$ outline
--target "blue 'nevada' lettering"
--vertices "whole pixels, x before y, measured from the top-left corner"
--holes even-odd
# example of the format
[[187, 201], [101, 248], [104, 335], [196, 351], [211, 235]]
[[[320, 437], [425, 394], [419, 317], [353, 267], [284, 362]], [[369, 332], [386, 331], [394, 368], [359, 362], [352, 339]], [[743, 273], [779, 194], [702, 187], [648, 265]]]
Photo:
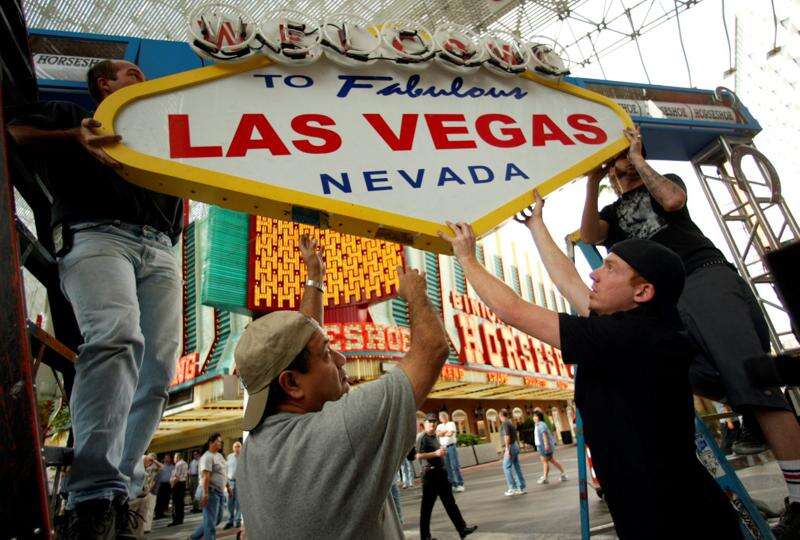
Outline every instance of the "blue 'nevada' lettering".
[[[400, 169], [396, 170], [397, 178], [390, 178], [388, 170], [369, 170], [361, 172], [366, 192], [394, 190], [395, 186], [403, 188], [406, 184], [413, 189], [421, 189], [426, 178], [438, 188], [454, 185], [466, 185], [468, 180], [477, 185], [490, 183], [501, 177], [506, 181], [517, 179], [529, 180], [530, 178], [522, 169], [513, 163], [507, 163], [502, 175], [497, 175], [490, 167], [483, 165], [470, 165], [466, 167], [466, 173], [458, 174], [453, 168], [445, 166], [440, 168], [437, 172], [420, 169], [413, 171]], [[353, 193], [353, 184], [350, 173], [344, 171], [332, 174], [321, 173], [320, 177], [323, 194], [331, 195], [333, 188], [343, 193]]]
[[[397, 95], [413, 98], [426, 97], [442, 97], [473, 98], [488, 97], [497, 99], [509, 97], [519, 100], [527, 96], [528, 92], [519, 87], [515, 87], [509, 90], [504, 90], [493, 87], [484, 88], [476, 86], [465, 87], [463, 78], [455, 77], [448, 88], [439, 88], [433, 85], [425, 86], [420, 85], [422, 79], [420, 75], [415, 74], [408, 77], [405, 82], [392, 82], [374, 91], [376, 95], [385, 96]], [[372, 83], [395, 81], [393, 77], [387, 76], [339, 75], [342, 84], [336, 96], [342, 98], [348, 96], [352, 89], [369, 89], [377, 87]]]

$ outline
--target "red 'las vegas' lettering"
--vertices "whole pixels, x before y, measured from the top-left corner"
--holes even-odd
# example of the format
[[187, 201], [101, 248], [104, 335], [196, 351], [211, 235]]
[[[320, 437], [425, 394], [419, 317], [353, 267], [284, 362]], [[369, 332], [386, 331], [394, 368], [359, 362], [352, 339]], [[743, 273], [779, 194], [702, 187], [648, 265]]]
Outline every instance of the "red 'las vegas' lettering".
[[604, 130], [597, 126], [591, 124], [596, 124], [597, 120], [589, 114], [573, 114], [567, 117], [567, 123], [574, 129], [591, 134], [593, 138], [582, 133], [577, 133], [573, 134], [574, 138], [583, 143], [588, 144], [601, 144], [607, 141], [607, 135]]
[[[342, 143], [340, 135], [334, 131], [320, 127], [318, 126], [332, 126], [336, 124], [333, 119], [325, 115], [319, 114], [303, 114], [294, 118], [291, 123], [291, 127], [297, 134], [315, 138], [322, 140], [322, 144], [313, 144], [307, 139], [292, 140], [292, 144], [302, 152], [310, 154], [322, 154], [334, 152], [340, 148]], [[311, 125], [313, 123], [319, 124], [317, 126]]]
[[168, 116], [168, 127], [170, 154], [170, 158], [193, 158], [222, 157], [223, 151], [221, 146], [192, 146], [190, 139], [189, 124], [189, 117], [185, 114], [172, 114]]
[[[274, 129], [263, 114], [244, 114], [241, 119], [227, 153], [226, 157], [241, 157], [246, 155], [249, 150], [260, 149], [264, 149], [269, 150], [272, 155], [288, 155], [290, 152]], [[253, 137], [254, 130], [261, 136], [257, 138]]]
[[365, 113], [363, 116], [376, 132], [393, 151], [407, 151], [412, 149], [414, 140], [418, 117], [418, 114], [403, 114], [402, 116], [399, 134], [397, 134], [391, 129], [386, 121], [380, 114], [370, 113]]

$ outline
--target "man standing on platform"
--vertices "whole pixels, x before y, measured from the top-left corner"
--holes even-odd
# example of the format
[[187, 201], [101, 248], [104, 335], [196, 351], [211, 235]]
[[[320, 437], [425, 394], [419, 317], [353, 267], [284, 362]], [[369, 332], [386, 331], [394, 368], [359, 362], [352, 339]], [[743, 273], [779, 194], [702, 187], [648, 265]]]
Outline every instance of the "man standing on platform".
[[184, 459], [182, 454], [179, 452], [174, 455], [175, 463], [171, 479], [172, 520], [169, 526], [179, 525], [183, 523], [184, 519], [185, 499], [188, 475], [188, 465]]
[[446, 450], [445, 461], [447, 476], [450, 483], [453, 487], [453, 491], [460, 492], [465, 491], [463, 478], [460, 469], [460, 463], [458, 454], [457, 439], [457, 428], [455, 422], [449, 419], [449, 415], [445, 410], [439, 413], [439, 423], [436, 429], [436, 434], [439, 439], [440, 446]]
[[[476, 530], [477, 526], [468, 527], [462, 516], [453, 496], [451, 485], [447, 477], [445, 458], [447, 452], [445, 448], [441, 446], [440, 439], [437, 435], [437, 417], [433, 412], [426, 416], [424, 424], [424, 431], [417, 440], [416, 453], [416, 458], [427, 462], [423, 467], [421, 511], [420, 512], [420, 534], [421, 540], [431, 540], [430, 525], [430, 519], [436, 499], [440, 499], [449, 517], [459, 534], [460, 538], [464, 538]], [[439, 420], [443, 419], [440, 413]]]
[[233, 443], [233, 452], [227, 456], [227, 468], [228, 478], [231, 488], [231, 494], [228, 503], [228, 509], [229, 517], [224, 529], [228, 529], [241, 526], [241, 513], [236, 480], [237, 466], [242, 446], [241, 442], [237, 441]]
[[[788, 491], [781, 523], [773, 531], [778, 538], [800, 538], [800, 483], [797, 479], [800, 468], [800, 424], [779, 388], [763, 389], [752, 383], [745, 366], [746, 359], [760, 357], [770, 352], [770, 341], [767, 323], [755, 297], [747, 284], [723, 255], [695, 224], [688, 212], [686, 188], [681, 178], [673, 174], [661, 175], [646, 162], [641, 135], [638, 128], [629, 128], [625, 132], [630, 144], [628, 152], [617, 157], [610, 166], [598, 168], [588, 175], [586, 200], [581, 226], [581, 238], [585, 243], [605, 245], [608, 249], [627, 238], [649, 239], [670, 248], [680, 256], [686, 269], [686, 285], [677, 305], [684, 324], [700, 351], [691, 366], [690, 373], [695, 393], [717, 401], [724, 400], [737, 412], [743, 414], [742, 439], [733, 444], [734, 453], [751, 454], [766, 450], [763, 442], [752, 434], [760, 431], [752, 424], [755, 418], [782, 470]], [[599, 183], [608, 173], [620, 198], [598, 212]]]
[[[102, 148], [120, 142], [121, 136], [99, 132], [102, 127], [90, 112], [69, 101], [57, 101], [35, 104], [10, 120], [9, 132], [16, 143], [46, 167], [46, 184], [53, 196], [52, 225], [61, 288], [71, 304], [83, 339], [76, 362], [74, 384], [70, 399], [75, 454], [66, 488], [69, 493], [68, 507], [81, 538], [136, 538], [141, 519], [129, 510], [128, 501], [140, 493], [145, 476], [141, 458], [150, 443], [168, 399], [167, 389], [175, 370], [181, 332], [181, 302], [182, 280], [174, 247], [183, 229], [182, 199], [148, 190], [127, 182], [119, 173], [119, 166]], [[124, 60], [104, 60], [92, 66], [86, 77], [90, 95], [97, 104], [116, 91], [144, 81], [145, 76], [137, 66]]]

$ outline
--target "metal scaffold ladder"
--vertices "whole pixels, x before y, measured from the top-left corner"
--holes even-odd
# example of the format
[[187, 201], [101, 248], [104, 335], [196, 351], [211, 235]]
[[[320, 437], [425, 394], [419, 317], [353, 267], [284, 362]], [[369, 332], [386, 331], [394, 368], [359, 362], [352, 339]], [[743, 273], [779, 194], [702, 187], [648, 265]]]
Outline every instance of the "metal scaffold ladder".
[[[772, 346], [775, 353], [785, 353], [798, 349], [798, 338], [791, 327], [787, 311], [776, 294], [774, 279], [764, 263], [764, 254], [800, 239], [800, 230], [782, 195], [779, 177], [772, 163], [756, 149], [751, 140], [720, 137], [691, 160], [708, 201], [729, 248], [735, 265], [755, 296], [767, 320]], [[747, 159], [753, 159], [749, 177], [744, 171]], [[752, 179], [756, 170], [760, 178]]]

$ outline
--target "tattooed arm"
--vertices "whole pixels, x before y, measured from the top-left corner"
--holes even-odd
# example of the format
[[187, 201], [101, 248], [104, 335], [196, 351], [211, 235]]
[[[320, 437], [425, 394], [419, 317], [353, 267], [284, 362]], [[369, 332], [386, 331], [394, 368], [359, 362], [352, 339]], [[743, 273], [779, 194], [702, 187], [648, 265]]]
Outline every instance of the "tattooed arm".
[[687, 198], [685, 191], [678, 185], [654, 170], [643, 157], [641, 135], [638, 128], [626, 128], [625, 134], [630, 143], [630, 147], [628, 156], [631, 163], [636, 169], [649, 192], [664, 209], [669, 212], [679, 211], [685, 206]]

